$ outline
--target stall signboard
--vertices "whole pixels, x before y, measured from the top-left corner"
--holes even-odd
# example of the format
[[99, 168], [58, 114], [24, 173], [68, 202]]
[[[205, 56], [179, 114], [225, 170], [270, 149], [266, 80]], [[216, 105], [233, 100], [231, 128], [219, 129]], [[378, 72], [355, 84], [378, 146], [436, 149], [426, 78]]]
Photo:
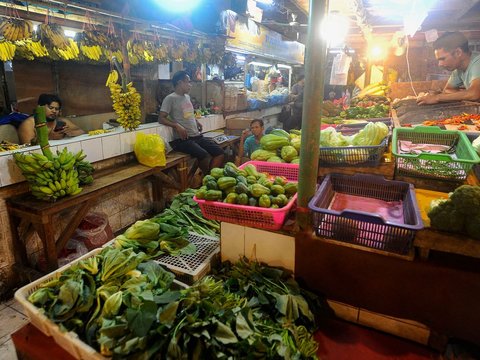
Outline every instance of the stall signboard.
[[305, 48], [304, 44], [294, 41], [287, 41], [283, 40], [281, 35], [261, 25], [250, 19], [239, 16], [235, 22], [235, 26], [227, 26], [228, 32], [227, 47], [241, 52], [245, 52], [294, 64], [303, 64], [304, 60]]

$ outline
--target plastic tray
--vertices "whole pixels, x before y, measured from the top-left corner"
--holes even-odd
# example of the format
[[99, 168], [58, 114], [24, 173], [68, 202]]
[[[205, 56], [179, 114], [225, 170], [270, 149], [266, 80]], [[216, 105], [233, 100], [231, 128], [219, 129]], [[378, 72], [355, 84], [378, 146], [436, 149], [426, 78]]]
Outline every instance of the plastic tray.
[[[443, 130], [438, 127], [432, 126], [420, 126], [413, 128], [395, 128], [393, 132], [392, 149], [392, 153], [396, 159], [396, 174], [405, 176], [422, 177], [454, 181], [460, 181], [465, 180], [469, 172], [475, 164], [479, 163], [480, 159], [471, 144], [466, 134], [459, 131], [451, 130]], [[455, 144], [454, 152], [451, 154], [433, 154], [429, 153], [413, 154], [403, 154], [398, 151], [398, 141], [405, 140], [423, 144], [435, 144], [451, 146]]]
[[[317, 236], [329, 238], [339, 241], [363, 246], [401, 255], [407, 255], [411, 250], [416, 231], [423, 228], [423, 224], [412, 185], [405, 182], [386, 180], [381, 176], [362, 174], [352, 176], [340, 174], [329, 174], [325, 178], [314, 196], [309, 203], [309, 208], [314, 212], [314, 228]], [[342, 211], [329, 210], [329, 207], [336, 193], [340, 193], [388, 201], [403, 201], [403, 223], [386, 220], [377, 214], [346, 209]]]
[[220, 251], [219, 238], [205, 236], [194, 233], [189, 233], [189, 241], [195, 245], [197, 250], [196, 250], [195, 254], [189, 255], [172, 256], [168, 255], [160, 257], [154, 260], [172, 272], [173, 272], [178, 280], [186, 284], [190, 285], [202, 278], [210, 272], [212, 265]]
[[[277, 209], [265, 208], [225, 203], [222, 202], [201, 200], [194, 197], [194, 199], [198, 204], [205, 218], [258, 228], [276, 230], [280, 230], [289, 212], [292, 208], [297, 198], [297, 193], [290, 200], [287, 205], [282, 208]], [[276, 176], [285, 176], [288, 181], [298, 181], [299, 164], [277, 163], [258, 161], [248, 161], [238, 168], [243, 169], [247, 164], [254, 164], [259, 172], [267, 172], [271, 175]]]
[[[101, 252], [104, 248], [97, 248], [66, 265], [48, 274], [17, 290], [14, 297], [20, 304], [23, 308], [31, 323], [47, 336], [53, 337], [56, 343], [64, 349], [76, 359], [85, 360], [103, 360], [112, 359], [103, 356], [90, 346], [82, 341], [75, 332], [62, 332], [59, 326], [43, 314], [41, 310], [28, 301], [28, 297], [44, 283], [59, 278], [63, 272], [75, 264], [82, 260], [95, 256]], [[175, 288], [186, 288], [188, 286], [174, 279]]]

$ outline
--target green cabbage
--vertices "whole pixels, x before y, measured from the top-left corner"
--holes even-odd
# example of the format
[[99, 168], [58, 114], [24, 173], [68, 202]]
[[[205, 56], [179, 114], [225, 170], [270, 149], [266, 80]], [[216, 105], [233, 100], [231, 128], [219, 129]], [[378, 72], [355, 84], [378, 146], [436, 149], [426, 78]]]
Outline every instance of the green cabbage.
[[340, 133], [335, 130], [336, 129], [332, 127], [328, 127], [325, 129], [321, 130], [320, 135], [320, 146], [323, 147], [339, 147], [348, 146], [347, 139]]
[[387, 125], [382, 122], [369, 122], [361, 131], [354, 135], [352, 141], [352, 145], [357, 146], [374, 146], [379, 145], [388, 134], [389, 132]]

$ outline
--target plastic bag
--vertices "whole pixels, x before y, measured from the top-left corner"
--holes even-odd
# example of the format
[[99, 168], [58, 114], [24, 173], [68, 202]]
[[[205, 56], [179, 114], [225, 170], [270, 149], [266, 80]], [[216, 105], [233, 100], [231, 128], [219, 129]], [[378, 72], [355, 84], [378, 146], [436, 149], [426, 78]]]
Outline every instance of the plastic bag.
[[138, 161], [142, 164], [151, 167], [161, 166], [165, 166], [166, 162], [165, 148], [165, 144], [162, 138], [157, 134], [146, 134], [139, 132], [136, 136], [136, 141], [134, 147], [134, 152]]
[[106, 214], [98, 212], [91, 212], [84, 217], [73, 235], [73, 239], [84, 243], [87, 249], [90, 251], [101, 246], [109, 241], [113, 238], [113, 233], [108, 220], [108, 216]]

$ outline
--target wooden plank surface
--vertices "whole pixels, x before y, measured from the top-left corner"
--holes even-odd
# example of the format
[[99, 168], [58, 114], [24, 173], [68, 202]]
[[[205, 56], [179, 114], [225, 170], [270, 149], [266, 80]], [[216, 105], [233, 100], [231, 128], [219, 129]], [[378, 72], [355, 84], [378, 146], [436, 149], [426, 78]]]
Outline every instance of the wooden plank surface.
[[432, 250], [468, 256], [476, 258], [480, 258], [480, 241], [468, 237], [464, 235], [444, 232], [428, 228], [417, 232], [414, 242], [414, 246], [421, 249]]

